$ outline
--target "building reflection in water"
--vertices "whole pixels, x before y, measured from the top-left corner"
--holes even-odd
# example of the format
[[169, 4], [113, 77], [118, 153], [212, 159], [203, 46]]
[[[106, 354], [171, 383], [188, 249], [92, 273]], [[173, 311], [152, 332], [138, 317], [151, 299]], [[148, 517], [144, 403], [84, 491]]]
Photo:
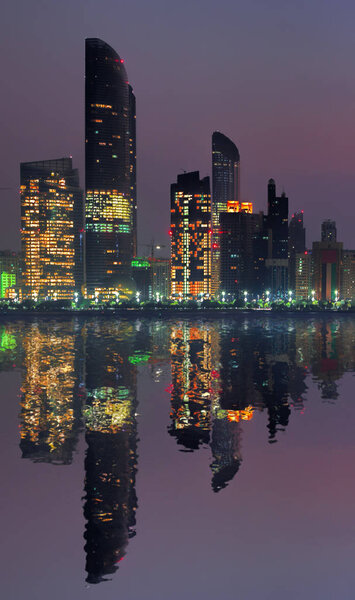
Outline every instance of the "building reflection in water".
[[180, 450], [191, 452], [210, 448], [211, 487], [214, 492], [224, 490], [239, 471], [242, 461], [241, 440], [247, 435], [248, 423], [257, 414], [266, 413], [268, 440], [273, 444], [287, 427], [293, 411], [306, 411], [308, 384], [311, 376], [319, 388], [321, 401], [335, 402], [338, 396], [338, 386], [344, 372], [355, 372], [355, 322], [346, 318], [252, 318], [210, 322], [181, 320], [160, 322], [151, 320], [117, 322], [110, 319], [71, 319], [4, 322], [0, 327], [0, 371], [20, 370], [22, 377], [20, 408], [20, 445], [22, 456], [33, 461], [65, 465], [71, 463], [80, 431], [85, 429], [86, 444], [84, 498], [86, 570], [88, 583], [97, 583], [109, 578], [117, 569], [126, 552], [130, 538], [135, 534], [137, 502], [135, 487], [137, 468], [137, 366], [148, 369], [154, 382], [159, 383], [171, 364], [171, 407], [169, 433], [175, 440]]
[[81, 333], [73, 321], [54, 323], [50, 321], [39, 321], [26, 328], [21, 340], [23, 357], [23, 372], [20, 419], [21, 425], [20, 431], [21, 439], [20, 446], [23, 458], [29, 458], [36, 462], [49, 462], [55, 464], [71, 464], [81, 425], [81, 410], [84, 390], [83, 377], [83, 346]]
[[210, 445], [213, 460], [211, 464], [212, 478], [212, 489], [216, 492], [224, 488], [237, 472], [241, 462], [241, 452], [240, 445], [241, 435], [238, 411], [222, 410], [220, 403], [220, 376], [218, 371], [220, 354], [220, 335], [215, 326], [203, 324], [195, 325], [183, 322], [171, 328], [170, 343], [172, 383], [169, 390], [171, 394], [171, 423], [168, 430], [184, 451], [194, 451], [204, 445]]
[[137, 500], [135, 489], [135, 481], [137, 469], [136, 376], [136, 367], [129, 358], [136, 356], [134, 344], [134, 326], [128, 323], [119, 325], [104, 321], [87, 325], [86, 351], [86, 377], [87, 401], [84, 409], [87, 449], [85, 461], [85, 492], [84, 515], [86, 520], [85, 541], [87, 583], [99, 583], [114, 573], [125, 554], [129, 539], [135, 535]]

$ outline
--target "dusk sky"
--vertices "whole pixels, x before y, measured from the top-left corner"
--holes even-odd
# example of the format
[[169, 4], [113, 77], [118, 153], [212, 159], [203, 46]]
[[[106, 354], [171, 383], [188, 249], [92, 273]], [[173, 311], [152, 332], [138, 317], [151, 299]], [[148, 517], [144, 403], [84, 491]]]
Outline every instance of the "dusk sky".
[[[73, 155], [74, 166], [79, 167], [82, 188], [84, 182], [84, 38], [99, 37], [112, 46], [123, 59], [137, 99], [137, 147], [139, 243], [148, 243], [154, 235], [156, 241], [169, 245], [170, 185], [182, 170], [199, 170], [202, 177], [211, 173], [211, 133], [219, 129], [237, 144], [241, 157], [241, 190], [243, 199], [254, 202], [256, 210], [266, 209], [267, 180], [273, 176], [280, 192], [284, 189], [290, 199], [290, 212], [304, 208], [308, 245], [320, 236], [320, 221], [330, 217], [338, 222], [338, 238], [346, 247], [354, 248], [355, 190], [355, 82], [353, 60], [355, 53], [354, 19], [355, 5], [352, 0], [292, 0], [182, 0], [175, 2], [168, 0], [3, 0], [0, 31], [2, 92], [0, 96], [1, 134], [0, 184], [1, 190], [0, 248], [20, 249], [19, 162]], [[140, 246], [140, 254], [148, 250]]]

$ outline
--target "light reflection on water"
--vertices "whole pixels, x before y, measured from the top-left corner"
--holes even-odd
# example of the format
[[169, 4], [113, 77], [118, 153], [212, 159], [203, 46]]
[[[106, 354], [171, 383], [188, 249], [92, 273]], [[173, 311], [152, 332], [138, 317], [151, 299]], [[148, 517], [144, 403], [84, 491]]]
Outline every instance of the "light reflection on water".
[[[178, 451], [194, 453], [209, 446], [211, 493], [221, 493], [244, 468], [241, 445], [243, 422], [252, 420], [257, 412], [266, 412], [268, 443], [277, 443], [281, 431], [286, 433], [293, 411], [304, 411], [307, 401], [307, 391], [311, 377], [319, 389], [322, 401], [333, 404], [337, 401], [339, 384], [345, 372], [355, 372], [355, 321], [349, 318], [269, 318], [265, 320], [254, 318], [214, 321], [166, 320], [116, 321], [107, 319], [39, 320], [5, 322], [0, 327], [0, 371], [19, 370], [22, 378], [19, 415], [20, 427], [20, 446], [22, 458], [37, 462], [70, 465], [81, 433], [86, 437], [84, 496], [86, 582], [99, 583], [112, 577], [129, 548], [129, 541], [136, 533], [136, 515], [139, 511], [136, 490], [136, 477], [139, 466], [137, 420], [137, 374], [139, 368], [149, 371], [152, 383], [159, 385], [171, 373], [166, 391], [170, 396], [170, 419], [166, 431]], [[139, 396], [144, 400], [144, 389]]]

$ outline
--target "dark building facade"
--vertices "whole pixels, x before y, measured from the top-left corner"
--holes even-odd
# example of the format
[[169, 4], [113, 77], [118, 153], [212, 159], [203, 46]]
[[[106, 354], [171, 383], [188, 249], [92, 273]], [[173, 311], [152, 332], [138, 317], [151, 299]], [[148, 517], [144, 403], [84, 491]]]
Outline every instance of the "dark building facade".
[[98, 39], [86, 39], [85, 99], [85, 119], [86, 219], [86, 280], [89, 295], [102, 290], [116, 290], [122, 280], [126, 284], [131, 274], [131, 262], [136, 249], [136, 152], [135, 99], [122, 59], [108, 44]]
[[23, 264], [22, 287], [23, 298], [41, 299], [48, 298], [53, 300], [73, 299], [75, 292], [80, 293], [83, 284], [84, 244], [84, 224], [83, 193], [79, 186], [79, 178], [77, 169], [73, 169], [71, 157], [59, 159], [21, 163], [21, 237]]
[[220, 274], [219, 219], [220, 213], [226, 211], [228, 202], [239, 202], [240, 198], [240, 157], [238, 149], [234, 143], [225, 135], [215, 130], [212, 136], [212, 226], [213, 230], [212, 245], [212, 295], [216, 294], [220, 286]]
[[270, 179], [268, 183], [268, 215], [267, 219], [268, 237], [268, 257], [266, 264], [268, 271], [268, 276], [271, 293], [271, 298], [281, 298], [287, 296], [288, 286], [288, 199], [284, 192], [279, 196], [276, 195], [276, 185], [274, 179]]
[[209, 176], [200, 180], [199, 171], [178, 175], [176, 184], [171, 184], [171, 293], [173, 298], [194, 298], [209, 297], [211, 293], [211, 200]]
[[337, 232], [336, 225], [335, 221], [329, 220], [330, 219], [323, 221], [321, 227], [321, 241], [324, 242], [336, 242], [337, 240]]
[[252, 214], [242, 211], [238, 212], [220, 212], [220, 288], [223, 293], [227, 295], [227, 299], [243, 298], [245, 290], [249, 296], [254, 284], [253, 277], [253, 247], [255, 235], [259, 232], [262, 225], [262, 215], [258, 214]]

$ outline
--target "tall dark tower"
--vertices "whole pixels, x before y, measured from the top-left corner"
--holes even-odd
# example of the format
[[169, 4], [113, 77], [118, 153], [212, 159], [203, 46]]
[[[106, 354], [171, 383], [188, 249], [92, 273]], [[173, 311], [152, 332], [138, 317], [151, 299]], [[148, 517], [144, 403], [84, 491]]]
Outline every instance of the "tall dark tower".
[[226, 136], [217, 131], [212, 134], [212, 225], [213, 229], [212, 244], [212, 296], [218, 292], [220, 281], [219, 219], [220, 213], [226, 211], [228, 202], [238, 202], [240, 198], [239, 190], [240, 186], [240, 157], [239, 152], [235, 144]]
[[114, 290], [120, 282], [129, 278], [136, 237], [136, 150], [135, 127], [135, 98], [126, 73], [124, 62], [112, 48], [100, 39], [86, 39], [85, 104], [85, 127], [86, 211], [86, 273], [88, 294], [92, 294], [96, 290]]
[[269, 281], [271, 289], [271, 297], [283, 297], [287, 296], [288, 288], [288, 199], [284, 192], [280, 196], [276, 196], [276, 187], [274, 179], [270, 179], [268, 183], [268, 215], [267, 219], [268, 237], [268, 258], [266, 265], [269, 271]]
[[130, 191], [132, 203], [133, 217], [133, 256], [137, 256], [137, 195], [136, 172], [136, 99], [131, 85], [129, 85], [129, 96], [130, 118], [130, 123], [129, 130], [130, 134], [129, 141], [130, 151], [129, 149], [130, 157]]
[[276, 196], [276, 187], [274, 179], [270, 179], [268, 183], [268, 225], [271, 230], [272, 236], [272, 254], [269, 258], [282, 259], [288, 259], [288, 199], [283, 191], [280, 197]]

